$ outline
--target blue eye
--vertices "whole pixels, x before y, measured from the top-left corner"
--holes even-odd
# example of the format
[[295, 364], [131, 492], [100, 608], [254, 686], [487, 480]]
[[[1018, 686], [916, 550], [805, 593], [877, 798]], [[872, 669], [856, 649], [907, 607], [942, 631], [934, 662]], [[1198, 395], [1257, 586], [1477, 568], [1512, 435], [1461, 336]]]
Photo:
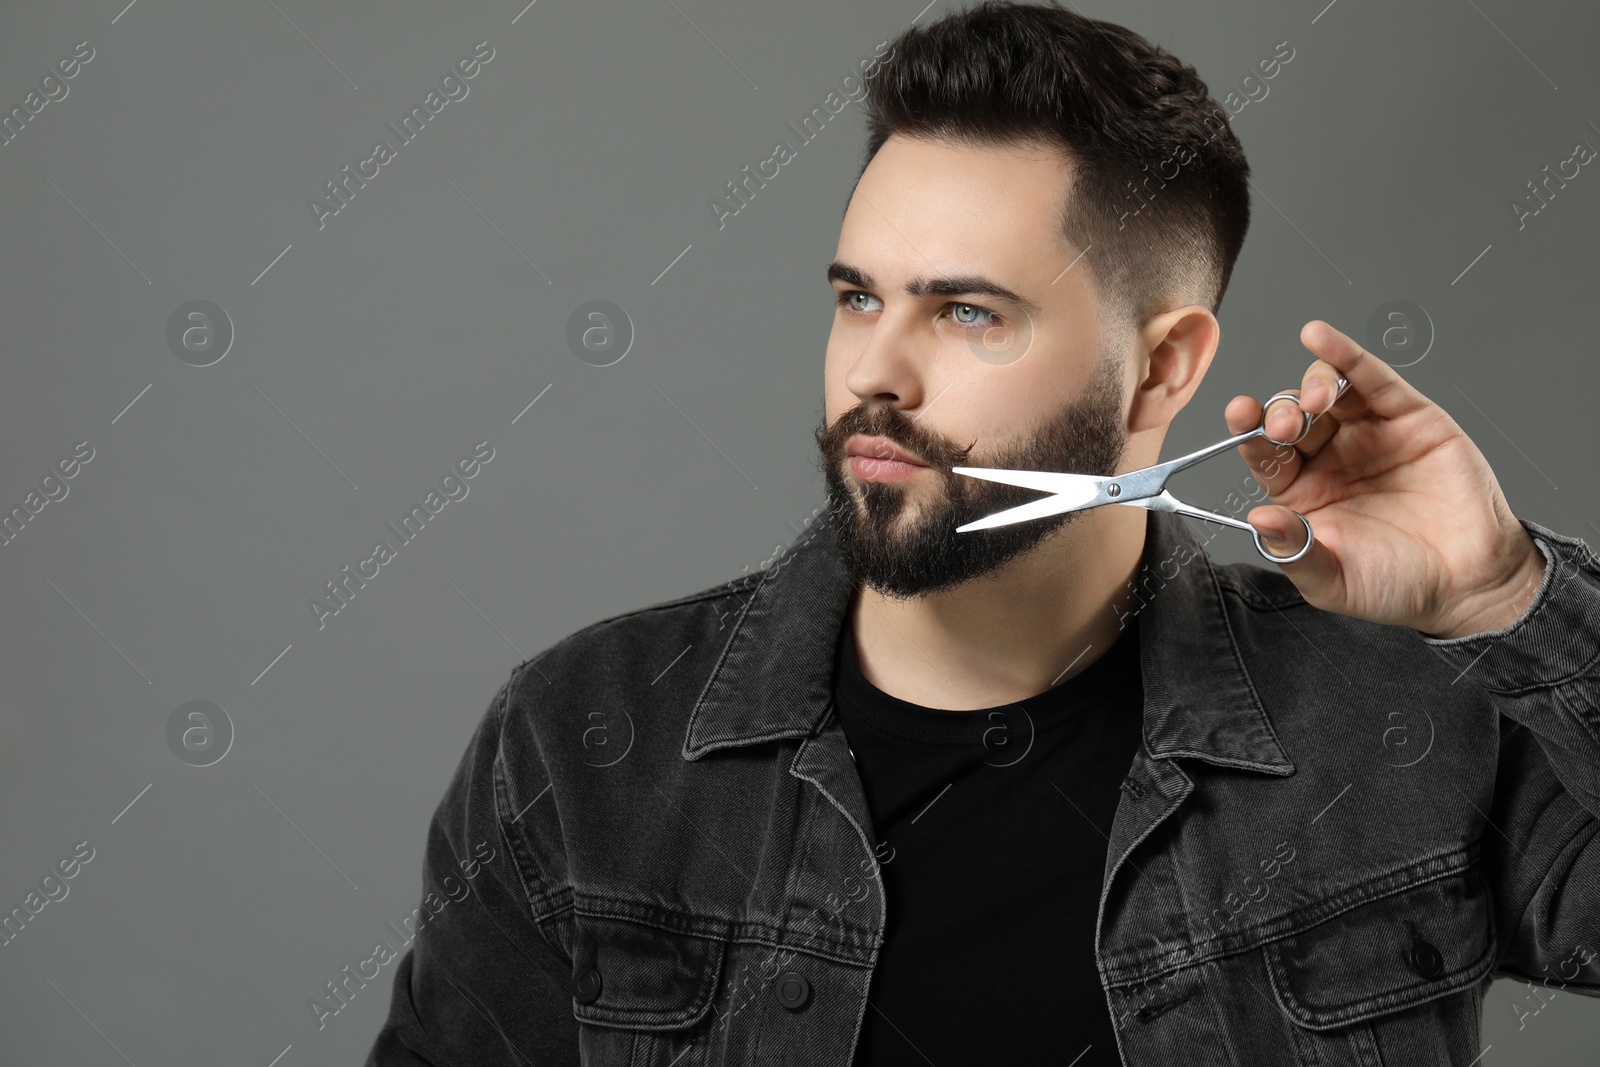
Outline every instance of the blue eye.
[[[979, 306], [968, 303], [951, 303], [943, 309], [951, 311], [951, 320], [961, 327], [984, 330], [1003, 325], [1004, 321], [997, 314]], [[882, 309], [882, 302], [876, 297], [863, 291], [847, 290], [837, 295], [836, 304], [842, 308], [855, 313], [862, 314]], [[878, 301], [878, 307], [863, 306], [863, 302]]]
[[[961, 325], [989, 327], [997, 324], [995, 314], [979, 306], [962, 303], [952, 304], [952, 319]], [[988, 321], [978, 322], [961, 317], [963, 311], [969, 311], [976, 314], [990, 316]]]
[[871, 308], [858, 306], [856, 302], [858, 297], [864, 300], [873, 300], [877, 299], [870, 294], [860, 291], [845, 291], [838, 296], [837, 302], [840, 306], [852, 311], [860, 313], [881, 309], [881, 301], [879, 308]]

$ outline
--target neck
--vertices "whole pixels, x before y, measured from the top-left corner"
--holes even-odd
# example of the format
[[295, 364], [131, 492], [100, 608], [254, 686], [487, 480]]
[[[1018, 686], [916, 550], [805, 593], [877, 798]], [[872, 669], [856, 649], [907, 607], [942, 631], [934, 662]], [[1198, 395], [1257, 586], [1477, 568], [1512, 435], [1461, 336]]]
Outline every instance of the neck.
[[849, 609], [857, 656], [865, 678], [880, 690], [912, 703], [943, 710], [976, 710], [1029, 699], [1083, 671], [1109, 649], [1124, 628], [1115, 610], [1142, 559], [1148, 512], [1134, 507], [1104, 507], [1084, 513], [1037, 547], [994, 574], [940, 594], [903, 600], [887, 598], [867, 586], [856, 589]]

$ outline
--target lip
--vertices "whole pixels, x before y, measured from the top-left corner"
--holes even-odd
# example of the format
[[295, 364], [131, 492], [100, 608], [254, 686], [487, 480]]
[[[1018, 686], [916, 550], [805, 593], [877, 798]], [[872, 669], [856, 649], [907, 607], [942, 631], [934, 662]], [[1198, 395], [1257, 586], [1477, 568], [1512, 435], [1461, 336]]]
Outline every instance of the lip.
[[869, 437], [857, 434], [851, 437], [847, 443], [847, 454], [874, 460], [898, 462], [920, 467], [926, 467], [918, 458], [898, 447], [886, 438], [879, 436]]

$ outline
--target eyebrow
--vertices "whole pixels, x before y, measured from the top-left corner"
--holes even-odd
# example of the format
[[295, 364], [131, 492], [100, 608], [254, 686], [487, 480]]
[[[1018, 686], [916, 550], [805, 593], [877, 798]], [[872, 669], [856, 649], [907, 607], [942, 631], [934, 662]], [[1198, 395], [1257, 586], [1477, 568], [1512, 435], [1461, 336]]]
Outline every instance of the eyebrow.
[[[913, 277], [906, 283], [905, 292], [912, 297], [976, 295], [987, 295], [1006, 301], [1031, 314], [1039, 314], [1042, 309], [1037, 303], [981, 275], [964, 275], [960, 276], [928, 278]], [[835, 260], [828, 265], [827, 278], [830, 284], [836, 281], [865, 290], [878, 288], [867, 273], [858, 268]]]

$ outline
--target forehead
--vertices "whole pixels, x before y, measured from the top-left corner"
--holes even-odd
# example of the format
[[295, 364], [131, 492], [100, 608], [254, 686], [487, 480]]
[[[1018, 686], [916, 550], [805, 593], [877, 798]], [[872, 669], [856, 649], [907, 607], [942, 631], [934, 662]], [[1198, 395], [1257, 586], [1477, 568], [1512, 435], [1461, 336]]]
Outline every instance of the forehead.
[[933, 264], [971, 263], [972, 256], [1009, 258], [1028, 253], [1057, 256], [1067, 247], [1058, 224], [1074, 167], [1062, 147], [1035, 142], [1008, 142], [974, 146], [894, 134], [886, 140], [862, 174], [846, 211], [839, 244], [840, 258], [890, 255], [898, 261], [909, 255], [919, 270]]

